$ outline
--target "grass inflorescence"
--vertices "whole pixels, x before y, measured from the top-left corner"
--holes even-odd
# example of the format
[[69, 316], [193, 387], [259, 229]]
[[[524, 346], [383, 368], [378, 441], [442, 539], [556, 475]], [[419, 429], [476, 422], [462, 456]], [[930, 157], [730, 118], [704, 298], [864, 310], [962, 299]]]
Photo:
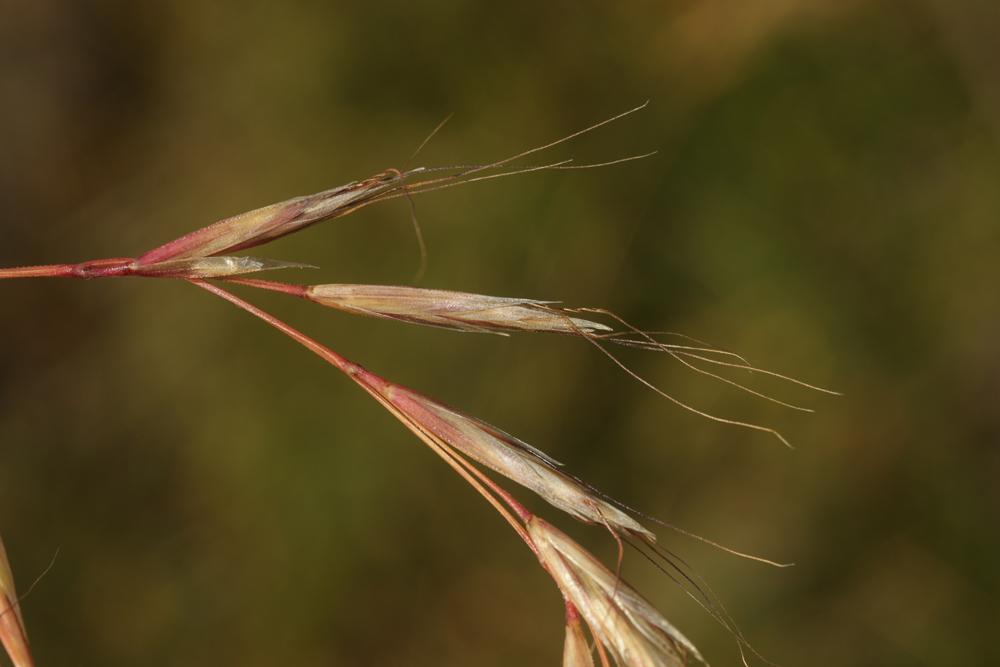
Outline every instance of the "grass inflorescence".
[[[703, 660], [697, 649], [635, 590], [566, 535], [530, 511], [483, 469], [530, 490], [553, 507], [582, 522], [606, 529], [620, 546], [626, 542], [651, 559], [733, 635], [742, 649], [749, 646], [712, 592], [682, 560], [659, 545], [644, 517], [568, 472], [563, 464], [514, 436], [374, 373], [230, 291], [233, 286], [283, 293], [348, 313], [470, 333], [515, 334], [554, 334], [586, 340], [638, 381], [681, 407], [716, 421], [767, 432], [787, 444], [783, 436], [771, 428], [708, 414], [665, 392], [633, 371], [612, 351], [612, 346], [664, 353], [694, 371], [791, 408], [803, 409], [721, 375], [722, 371], [769, 375], [820, 391], [827, 391], [754, 366], [739, 355], [680, 335], [638, 329], [605, 308], [568, 308], [549, 300], [492, 296], [409, 286], [342, 284], [294, 284], [246, 276], [266, 271], [312, 268], [298, 263], [235, 254], [379, 202], [487, 179], [543, 170], [589, 168], [626, 162], [644, 155], [581, 166], [566, 159], [535, 166], [515, 166], [521, 160], [641, 109], [640, 106], [557, 140], [490, 163], [443, 168], [392, 169], [315, 194], [297, 197], [215, 222], [133, 257], [0, 270], [0, 279], [57, 277], [85, 279], [134, 277], [186, 281], [260, 319], [340, 370], [420, 439], [498, 511], [531, 550], [563, 596], [567, 621], [564, 657], [566, 666], [602, 665], [678, 665]], [[0, 542], [0, 639], [17, 667], [32, 665], [20, 608], [6, 556]], [[584, 635], [583, 624], [589, 628], [591, 641]], [[747, 556], [773, 565], [774, 561]]]

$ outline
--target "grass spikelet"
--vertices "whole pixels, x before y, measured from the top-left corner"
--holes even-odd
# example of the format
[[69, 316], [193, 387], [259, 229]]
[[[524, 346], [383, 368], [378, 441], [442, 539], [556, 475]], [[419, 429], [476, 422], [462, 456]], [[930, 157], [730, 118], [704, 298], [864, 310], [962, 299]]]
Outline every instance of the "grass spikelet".
[[174, 260], [147, 265], [135, 264], [135, 275], [147, 277], [198, 279], [220, 278], [281, 269], [313, 269], [318, 267], [301, 263], [278, 260], [239, 256], [213, 256]]
[[[778, 430], [757, 424], [718, 416], [699, 409], [675, 397], [639, 375], [608, 349], [603, 343], [666, 353], [690, 370], [762, 399], [791, 409], [808, 412], [812, 410], [779, 399], [696, 365], [695, 361], [771, 376], [814, 390], [830, 394], [836, 393], [769, 371], [756, 368], [739, 355], [704, 345], [697, 346], [665, 343], [656, 339], [653, 333], [636, 328], [611, 311], [597, 308], [559, 308], [552, 301], [492, 296], [453, 291], [385, 285], [325, 284], [304, 286], [261, 280], [236, 278], [230, 282], [293, 295], [348, 313], [466, 332], [505, 334], [516, 332], [555, 333], [581, 337], [591, 343], [614, 364], [638, 382], [683, 409], [716, 422], [768, 433], [790, 448], [790, 443]], [[580, 314], [604, 316], [614, 321], [619, 328], [576, 316]]]
[[531, 517], [526, 523], [527, 532], [536, 548], [540, 562], [553, 578], [564, 596], [580, 613], [595, 639], [621, 667], [672, 667], [686, 665], [690, 660], [705, 663], [694, 645], [660, 614], [647, 600], [573, 540], [539, 517]]
[[150, 265], [172, 260], [211, 256], [250, 248], [298, 231], [313, 224], [349, 213], [362, 202], [399, 186], [402, 179], [400, 171], [392, 169], [368, 178], [311, 195], [297, 197], [224, 219], [176, 239], [147, 252], [138, 258], [138, 265]]
[[[631, 156], [604, 163], [568, 166], [572, 158], [540, 166], [516, 168], [505, 172], [476, 175], [494, 170], [524, 157], [550, 148], [592, 131], [644, 108], [644, 104], [635, 108], [548, 143], [491, 163], [461, 167], [431, 168], [418, 167], [404, 172], [391, 168], [367, 178], [314, 194], [296, 197], [220, 220], [148, 251], [137, 259], [138, 266], [146, 266], [171, 260], [213, 256], [242, 250], [269, 242], [317, 223], [346, 215], [368, 204], [486, 179], [504, 177], [513, 174], [560, 168], [590, 168], [620, 163], [649, 156]], [[453, 173], [407, 185], [412, 176], [449, 171]]]
[[304, 297], [325, 306], [351, 313], [463, 331], [501, 333], [516, 331], [571, 333], [578, 331], [590, 333], [612, 331], [607, 325], [580, 318], [568, 318], [557, 310], [547, 306], [548, 302], [530, 299], [489, 296], [462, 292], [395, 286], [326, 284], [307, 287]]
[[3, 542], [0, 536], [0, 640], [15, 667], [33, 667], [33, 661], [30, 653], [28, 639], [20, 609], [20, 602], [16, 592], [12, 573]]
[[561, 464], [537, 449], [506, 433], [479, 420], [459, 413], [413, 391], [380, 379], [377, 389], [412, 425], [438, 439], [472, 459], [533, 491], [555, 507], [584, 522], [606, 526], [614, 532], [637, 535], [649, 542], [655, 542], [655, 535], [630, 516], [579, 480], [559, 470]]

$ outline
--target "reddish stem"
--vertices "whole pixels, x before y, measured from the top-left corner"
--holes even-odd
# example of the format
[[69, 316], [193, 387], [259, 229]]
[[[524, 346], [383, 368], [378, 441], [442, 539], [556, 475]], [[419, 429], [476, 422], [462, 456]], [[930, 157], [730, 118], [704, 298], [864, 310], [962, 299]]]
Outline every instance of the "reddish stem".
[[306, 298], [308, 286], [285, 283], [281, 282], [257, 279], [237, 278], [226, 278], [225, 282], [261, 289], [283, 293], [302, 298]]
[[367, 370], [344, 357], [275, 317], [231, 293], [216, 286], [199, 280], [190, 280], [191, 283], [227, 301], [271, 325], [341, 371], [350, 376], [374, 377]]
[[[521, 521], [526, 523], [535, 516], [525, 506], [515, 499], [512, 495], [483, 473], [476, 468], [479, 478], [498, 496], [506, 503], [515, 514], [517, 514]], [[529, 545], [535, 551], [534, 544], [528, 540]]]
[[[391, 403], [385, 396], [385, 391], [392, 383], [370, 372], [258, 307], [217, 286], [198, 280], [188, 280], [193, 284], [229, 302], [248, 313], [266, 322], [349, 376], [405, 424], [410, 427], [411, 422], [400, 414], [399, 408]], [[535, 516], [502, 487], [463, 459], [448, 452], [439, 451], [457, 471], [462, 466], [512, 509], [523, 523]], [[530, 548], [537, 554], [537, 549], [522, 527], [502, 510], [502, 506], [494, 505], [506, 518]], [[231, 281], [243, 284], [269, 282], [239, 279]], [[476, 481], [463, 475], [476, 488]]]
[[62, 264], [19, 267], [0, 269], [0, 279], [35, 278], [72, 278], [85, 279], [128, 276], [134, 273], [134, 258], [113, 258], [107, 259], [93, 260], [76, 264]]
[[75, 265], [67, 264], [61, 264], [59, 265], [50, 265], [19, 267], [0, 269], [0, 279], [36, 278], [59, 277], [73, 277], [72, 272]]

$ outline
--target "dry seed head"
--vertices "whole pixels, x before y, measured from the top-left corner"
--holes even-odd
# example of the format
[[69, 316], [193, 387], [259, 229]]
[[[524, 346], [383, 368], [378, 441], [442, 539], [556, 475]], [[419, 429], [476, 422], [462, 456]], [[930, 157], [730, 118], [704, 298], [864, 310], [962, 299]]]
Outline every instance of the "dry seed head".
[[29, 650], [27, 637], [11, 570], [2, 539], [0, 537], [0, 639], [15, 667], [31, 667], [33, 663]]
[[698, 650], [643, 597], [568, 536], [538, 517], [532, 517], [526, 522], [527, 531], [537, 550], [539, 560], [554, 579], [564, 596], [579, 612], [586, 621], [595, 639], [607, 649], [619, 666], [646, 667], [681, 666], [687, 664], [689, 659], [704, 662]]
[[368, 374], [354, 378], [383, 397], [412, 428], [436, 440], [536, 493], [553, 506], [584, 522], [602, 525], [617, 533], [634, 534], [649, 542], [655, 542], [655, 535], [630, 516], [578, 480], [558, 470], [561, 464], [537, 449], [485, 423], [454, 411], [413, 391]]
[[532, 331], [566, 333], [590, 333], [612, 331], [608, 326], [580, 318], [572, 318], [538, 300], [489, 296], [451, 291], [394, 286], [326, 284], [312, 286], [307, 289], [305, 296], [314, 302], [351, 313], [464, 331], [483, 332]]
[[365, 180], [351, 183], [319, 193], [286, 200], [218, 221], [145, 253], [137, 261], [140, 266], [155, 264], [169, 260], [211, 256], [256, 246], [297, 231], [309, 225], [348, 213], [365, 201], [399, 186], [404, 178], [397, 170], [389, 170]]
[[[769, 433], [790, 448], [788, 441], [774, 429], [756, 424], [713, 415], [690, 405], [661, 389], [634, 371], [601, 343], [606, 342], [634, 348], [665, 352], [691, 370], [733, 386], [740, 390], [789, 408], [811, 411], [765, 394], [694, 364], [694, 360], [772, 376], [822, 391], [828, 391], [746, 364], [724, 360], [729, 357], [745, 362], [739, 355], [704, 345], [682, 345], [659, 342], [653, 333], [635, 328], [610, 311], [594, 308], [557, 308], [550, 301], [490, 296], [452, 291], [380, 285], [324, 284], [309, 286], [301, 290], [280, 289], [345, 312], [467, 332], [487, 332], [503, 334], [519, 331], [563, 333], [583, 337], [595, 346], [617, 366], [634, 379], [664, 398], [691, 412], [715, 421]], [[624, 328], [619, 330], [599, 322], [572, 316], [581, 313], [592, 313], [606, 316], [618, 321]], [[275, 284], [268, 286], [259, 280], [257, 286], [275, 289]]]
[[[297, 231], [316, 222], [345, 215], [368, 203], [397, 196], [404, 196], [484, 179], [544, 169], [565, 167], [567, 160], [540, 167], [530, 167], [470, 178], [474, 174], [495, 169], [518, 159], [558, 145], [637, 111], [647, 105], [644, 104], [554, 141], [491, 163], [469, 168], [458, 168], [458, 173], [419, 182], [401, 192], [404, 183], [410, 175], [443, 170], [413, 169], [405, 173], [390, 169], [365, 179], [311, 195], [291, 199], [227, 218], [174, 240], [147, 252], [137, 259], [141, 267], [173, 259], [212, 256], [256, 246]], [[608, 163], [617, 163], [646, 156], [636, 156]], [[578, 165], [578, 169], [600, 165]]]

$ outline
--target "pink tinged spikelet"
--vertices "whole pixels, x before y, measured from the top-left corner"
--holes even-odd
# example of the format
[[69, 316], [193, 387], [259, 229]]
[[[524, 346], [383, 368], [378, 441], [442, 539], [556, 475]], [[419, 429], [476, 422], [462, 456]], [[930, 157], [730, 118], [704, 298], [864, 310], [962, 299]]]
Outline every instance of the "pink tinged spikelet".
[[[572, 160], [565, 160], [548, 165], [515, 169], [511, 171], [473, 176], [503, 166], [516, 160], [552, 147], [598, 128], [643, 108], [645, 104], [549, 143], [488, 164], [458, 169], [458, 173], [427, 180], [406, 187], [406, 181], [410, 175], [442, 170], [412, 169], [404, 173], [394, 169], [388, 169], [371, 177], [314, 194], [294, 198], [224, 219], [150, 250], [138, 258], [138, 265], [143, 266], [169, 260], [212, 256], [253, 247], [295, 232], [315, 223], [345, 215], [367, 204], [397, 196], [403, 196], [511, 174], [557, 168], [589, 168], [602, 165], [566, 165]], [[602, 164], [616, 164], [647, 156], [629, 157]]]
[[424, 396], [363, 370], [358, 370], [353, 374], [354, 379], [393, 408], [395, 413], [411, 430], [436, 440], [536, 493], [553, 506], [584, 522], [602, 525], [618, 533], [637, 535], [649, 542], [655, 542], [655, 535], [627, 514], [581, 482], [557, 469], [563, 465], [535, 448], [485, 423], [452, 410]]
[[12, 574], [7, 557], [2, 538], [0, 538], [0, 639], [10, 658], [15, 667], [32, 667], [33, 663], [29, 649], [27, 635], [21, 614]]
[[563, 667], [594, 667], [593, 657], [581, 623], [579, 613], [571, 602], [566, 602], [566, 633], [563, 658]]
[[305, 291], [306, 298], [323, 305], [351, 313], [470, 332], [494, 332], [525, 331], [571, 333], [610, 332], [610, 328], [602, 324], [568, 316], [540, 300], [488, 296], [461, 292], [396, 286], [368, 285], [325, 284], [311, 286]]
[[568, 536], [538, 517], [531, 517], [526, 524], [527, 531], [537, 551], [539, 560], [555, 581], [567, 601], [575, 607], [587, 623], [594, 637], [614, 658], [618, 665], [632, 667], [677, 667], [687, 664], [690, 659], [705, 663], [698, 650], [643, 597]]
[[367, 179], [351, 183], [318, 193], [287, 200], [224, 219], [167, 243], [140, 256], [137, 261], [140, 266], [159, 263], [167, 260], [206, 257], [253, 247], [300, 230], [307, 226], [348, 213], [372, 198], [399, 186], [404, 178], [397, 170], [388, 170]]

